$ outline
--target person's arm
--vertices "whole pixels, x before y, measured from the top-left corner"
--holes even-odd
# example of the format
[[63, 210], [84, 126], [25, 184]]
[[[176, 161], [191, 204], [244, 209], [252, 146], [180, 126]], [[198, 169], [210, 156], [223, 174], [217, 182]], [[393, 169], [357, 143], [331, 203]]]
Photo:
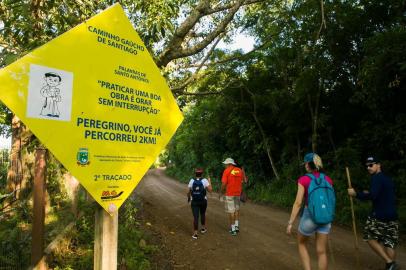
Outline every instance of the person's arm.
[[248, 179], [245, 172], [244, 168], [241, 168], [243, 173], [243, 181], [246, 185], [248, 183]]
[[191, 191], [192, 183], [191, 185], [192, 180], [191, 180], [188, 185], [188, 189], [187, 194], [188, 202], [190, 202], [191, 196]]
[[191, 190], [189, 187], [187, 194], [187, 201], [190, 202], [191, 198]]
[[209, 176], [207, 179], [209, 185], [208, 185], [206, 189], [208, 190], [206, 191], [212, 192], [212, 188], [211, 179]]
[[305, 191], [304, 186], [303, 186], [300, 184], [298, 184], [298, 188], [295, 201], [292, 207], [292, 209], [290, 217], [287, 225], [286, 232], [286, 233], [290, 235], [292, 231], [292, 226], [300, 210], [303, 200]]
[[362, 191], [356, 192], [356, 198], [357, 198], [361, 200], [375, 200], [381, 191], [382, 187], [382, 184], [380, 180], [375, 177], [373, 177], [371, 182], [371, 186], [369, 191]]
[[41, 88], [40, 93], [43, 97], [48, 97], [47, 90], [47, 86], [45, 86]]
[[224, 194], [225, 194], [227, 183], [227, 178], [226, 171], [224, 171], [221, 179], [222, 184], [221, 187], [219, 196], [220, 196]]
[[223, 194], [225, 193], [226, 189], [226, 184], [223, 182], [222, 181], [221, 189], [220, 193]]
[[61, 102], [62, 99], [60, 94], [60, 90], [57, 88], [56, 94], [56, 98], [55, 96], [57, 102]]

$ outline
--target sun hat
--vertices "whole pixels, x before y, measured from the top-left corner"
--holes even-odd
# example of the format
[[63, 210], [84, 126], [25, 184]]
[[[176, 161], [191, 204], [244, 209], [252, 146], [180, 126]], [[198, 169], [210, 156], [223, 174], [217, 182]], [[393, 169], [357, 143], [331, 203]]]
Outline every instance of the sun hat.
[[231, 164], [235, 165], [235, 163], [234, 159], [230, 158], [226, 158], [222, 163], [228, 165], [226, 164]]

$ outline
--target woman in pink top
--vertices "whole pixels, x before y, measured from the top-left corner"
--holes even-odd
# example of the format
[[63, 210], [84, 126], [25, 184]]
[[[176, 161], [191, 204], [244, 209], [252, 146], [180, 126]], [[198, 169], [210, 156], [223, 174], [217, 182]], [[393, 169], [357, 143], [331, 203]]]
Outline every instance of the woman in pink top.
[[[318, 260], [318, 270], [326, 270], [328, 266], [327, 255], [327, 248], [328, 234], [330, 233], [331, 223], [322, 225], [315, 224], [311, 218], [307, 205], [308, 190], [311, 180], [310, 176], [304, 175], [298, 179], [298, 188], [296, 197], [287, 226], [286, 232], [290, 235], [292, 231], [292, 226], [304, 201], [305, 205], [298, 229], [298, 248], [303, 267], [306, 270], [311, 270], [310, 257], [307, 248], [307, 243], [310, 236], [316, 233], [316, 245]], [[304, 158], [304, 164], [307, 173], [312, 173], [317, 179], [320, 175], [320, 170], [323, 167], [321, 158], [316, 153], [307, 153]], [[325, 179], [332, 185], [332, 180], [326, 175]]]

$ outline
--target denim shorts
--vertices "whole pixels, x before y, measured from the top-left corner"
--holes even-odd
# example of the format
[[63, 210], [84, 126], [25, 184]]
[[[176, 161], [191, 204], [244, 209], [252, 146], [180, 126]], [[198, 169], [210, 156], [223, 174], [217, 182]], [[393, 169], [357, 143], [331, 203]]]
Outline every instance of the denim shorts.
[[301, 234], [305, 236], [310, 236], [316, 232], [318, 233], [325, 234], [330, 234], [331, 224], [332, 223], [320, 225], [319, 224], [315, 224], [311, 218], [310, 213], [307, 207], [303, 208], [303, 212], [302, 216], [300, 220], [299, 227], [298, 229]]

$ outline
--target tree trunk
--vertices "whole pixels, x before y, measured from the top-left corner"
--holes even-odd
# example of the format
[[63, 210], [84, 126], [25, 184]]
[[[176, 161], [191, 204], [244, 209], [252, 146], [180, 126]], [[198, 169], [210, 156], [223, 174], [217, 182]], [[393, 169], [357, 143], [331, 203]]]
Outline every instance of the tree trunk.
[[319, 110], [320, 90], [319, 88], [318, 94], [317, 92], [314, 108], [312, 104], [311, 96], [312, 95], [308, 94], [308, 100], [309, 110], [311, 115], [312, 133], [311, 139], [312, 145], [312, 151], [317, 154], [318, 142], [318, 124]]
[[297, 156], [299, 163], [298, 162], [299, 166], [299, 170], [300, 169], [301, 159], [302, 161], [301, 151], [301, 147], [300, 140], [298, 134], [296, 134], [297, 148]]
[[270, 147], [264, 131], [260, 122], [255, 113], [251, 113], [260, 131], [266, 152], [270, 163], [275, 176], [277, 179], [278, 180], [280, 179], [279, 176], [278, 172], [273, 160], [271, 153], [271, 147]]
[[251, 114], [253, 117], [260, 131], [261, 135], [268, 158], [275, 176], [277, 179], [278, 180], [280, 179], [279, 176], [278, 172], [272, 157], [271, 152], [271, 148], [268, 142], [268, 140], [260, 122], [256, 114], [256, 109], [257, 105], [256, 104], [255, 96], [244, 84], [244, 87], [246, 90], [251, 96], [253, 103], [253, 112], [251, 112]]
[[328, 127], [330, 128], [327, 128], [327, 130], [329, 138], [330, 143], [334, 153], [334, 156], [337, 163], [338, 160], [337, 151], [334, 140], [332, 134], [332, 127]]
[[18, 117], [14, 115], [12, 119], [12, 144], [10, 156], [10, 163], [7, 175], [7, 189], [10, 191], [15, 191], [14, 195], [14, 199], [18, 199], [20, 191], [22, 184], [23, 173], [22, 166], [22, 153], [21, 155], [22, 145], [21, 134], [23, 133], [24, 127]]

